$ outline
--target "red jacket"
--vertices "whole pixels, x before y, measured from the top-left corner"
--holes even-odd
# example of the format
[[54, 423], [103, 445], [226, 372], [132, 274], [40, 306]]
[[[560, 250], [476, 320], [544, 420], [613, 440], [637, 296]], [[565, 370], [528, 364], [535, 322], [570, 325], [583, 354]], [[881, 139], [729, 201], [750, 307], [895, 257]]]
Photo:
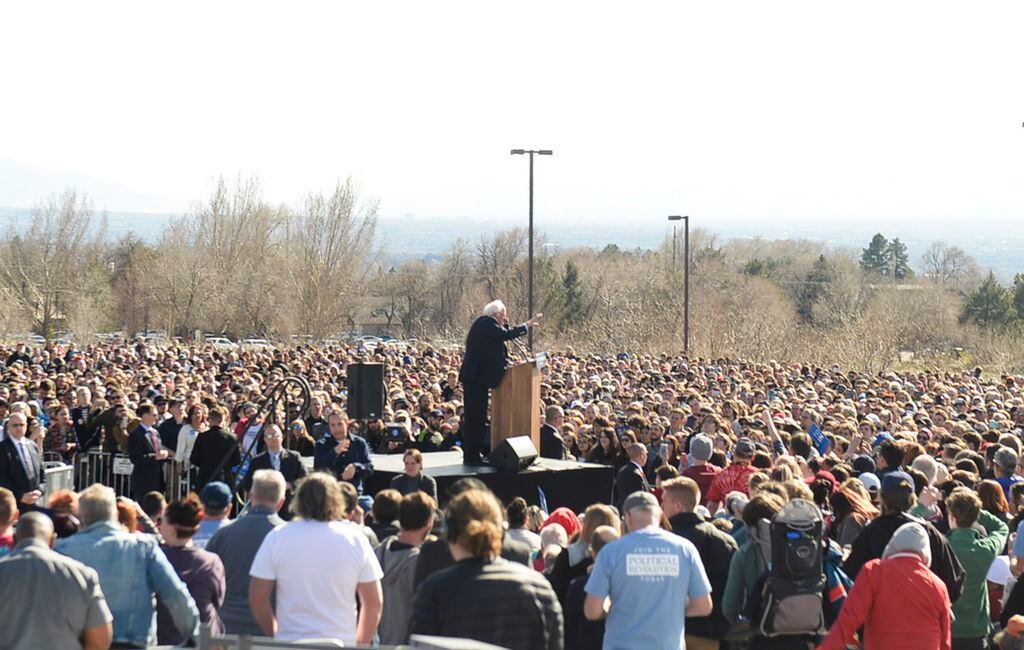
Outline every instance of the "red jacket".
[[819, 650], [844, 650], [847, 644], [856, 645], [855, 636], [858, 629], [864, 626], [865, 649], [900, 650], [950, 650], [950, 605], [947, 590], [943, 582], [930, 571], [917, 555], [910, 553], [898, 553], [886, 559], [875, 559], [866, 563], [857, 577], [838, 618]]

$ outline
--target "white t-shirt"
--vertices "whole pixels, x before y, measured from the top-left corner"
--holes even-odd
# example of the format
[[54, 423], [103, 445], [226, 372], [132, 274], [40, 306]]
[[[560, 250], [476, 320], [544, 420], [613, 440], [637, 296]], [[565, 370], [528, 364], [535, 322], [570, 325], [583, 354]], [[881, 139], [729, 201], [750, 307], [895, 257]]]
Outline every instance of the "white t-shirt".
[[383, 573], [366, 537], [357, 527], [348, 522], [324, 522], [299, 520], [277, 527], [266, 536], [253, 561], [250, 571], [252, 577], [276, 581], [276, 614], [279, 626], [275, 639], [288, 640], [335, 638], [347, 643], [354, 643], [357, 634], [356, 584], [380, 580]]

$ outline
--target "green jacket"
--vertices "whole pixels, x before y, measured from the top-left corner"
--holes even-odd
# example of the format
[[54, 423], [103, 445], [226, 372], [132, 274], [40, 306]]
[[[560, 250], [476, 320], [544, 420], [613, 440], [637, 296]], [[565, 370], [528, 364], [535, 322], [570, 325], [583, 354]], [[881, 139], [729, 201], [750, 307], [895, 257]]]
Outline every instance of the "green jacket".
[[[955, 618], [951, 626], [951, 636], [955, 638], [979, 638], [987, 635], [990, 628], [990, 613], [986, 580], [990, 566], [1006, 545], [1008, 534], [1008, 527], [1003, 521], [983, 509], [974, 528], [955, 528], [948, 533], [947, 537], [954, 554], [963, 566], [966, 575], [962, 594], [952, 608]], [[984, 528], [984, 533], [977, 528]]]
[[[735, 625], [745, 613], [746, 605], [755, 588], [757, 581], [765, 571], [766, 559], [769, 555], [767, 542], [763, 542], [759, 545], [755, 535], [748, 534], [748, 539], [732, 556], [729, 569], [729, 573], [722, 599], [722, 613], [729, 622]], [[768, 526], [763, 526], [762, 539], [767, 539]]]

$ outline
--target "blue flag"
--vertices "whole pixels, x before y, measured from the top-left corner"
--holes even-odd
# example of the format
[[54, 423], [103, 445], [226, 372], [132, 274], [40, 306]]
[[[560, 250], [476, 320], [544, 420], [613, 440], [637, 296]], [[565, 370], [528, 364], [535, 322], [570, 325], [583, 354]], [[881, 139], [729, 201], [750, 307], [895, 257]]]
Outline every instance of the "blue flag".
[[542, 511], [546, 513], [549, 512], [545, 494], [542, 489], [538, 486], [539, 505]]
[[815, 422], [812, 424], [809, 430], [809, 434], [819, 454], [824, 455], [830, 446], [830, 442]]

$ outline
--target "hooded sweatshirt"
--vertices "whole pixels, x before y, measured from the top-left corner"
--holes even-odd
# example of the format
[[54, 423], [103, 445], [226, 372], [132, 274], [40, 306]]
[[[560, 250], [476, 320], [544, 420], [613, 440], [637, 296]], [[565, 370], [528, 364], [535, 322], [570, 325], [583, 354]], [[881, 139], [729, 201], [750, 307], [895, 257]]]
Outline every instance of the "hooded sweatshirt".
[[398, 645], [408, 642], [408, 622], [412, 614], [412, 604], [415, 593], [414, 580], [420, 549], [400, 542], [395, 535], [385, 539], [375, 551], [384, 575], [381, 580], [384, 602], [378, 632], [381, 645]]
[[950, 649], [950, 602], [945, 584], [929, 570], [931, 556], [929, 536], [923, 526], [912, 521], [899, 527], [885, 548], [881, 558], [868, 561], [861, 570], [842, 608], [839, 618], [818, 650], [842, 650], [849, 644], [855, 644], [856, 630], [864, 626], [864, 649], [869, 650], [915, 650], [921, 648]]

